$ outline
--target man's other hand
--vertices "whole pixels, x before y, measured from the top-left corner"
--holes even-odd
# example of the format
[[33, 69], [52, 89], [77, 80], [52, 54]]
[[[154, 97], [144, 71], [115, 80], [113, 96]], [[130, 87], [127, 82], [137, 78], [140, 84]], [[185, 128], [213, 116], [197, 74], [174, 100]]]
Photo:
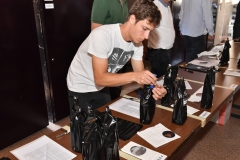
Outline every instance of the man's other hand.
[[208, 39], [210, 40], [214, 40], [215, 36], [215, 35], [210, 36], [209, 34]]
[[158, 84], [156, 85], [155, 86], [152, 91], [153, 93], [153, 98], [156, 100], [162, 99], [162, 97], [164, 97], [167, 92], [163, 86]]

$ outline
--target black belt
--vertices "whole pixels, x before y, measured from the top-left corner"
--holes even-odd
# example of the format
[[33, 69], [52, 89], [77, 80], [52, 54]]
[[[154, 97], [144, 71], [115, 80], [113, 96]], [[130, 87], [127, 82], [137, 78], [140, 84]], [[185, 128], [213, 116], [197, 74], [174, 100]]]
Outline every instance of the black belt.
[[164, 49], [160, 48], [156, 49], [152, 48], [148, 48], [148, 49], [153, 50], [170, 50], [168, 49]]

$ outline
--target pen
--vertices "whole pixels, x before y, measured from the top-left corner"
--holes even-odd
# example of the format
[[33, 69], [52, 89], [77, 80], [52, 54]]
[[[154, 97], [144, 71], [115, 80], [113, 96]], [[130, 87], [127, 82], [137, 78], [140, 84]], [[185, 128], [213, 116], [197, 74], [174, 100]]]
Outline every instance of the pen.
[[140, 99], [138, 98], [132, 98], [124, 97], [122, 98], [128, 99], [134, 101], [138, 101]]
[[186, 69], [184, 70], [191, 73], [193, 73], [193, 71]]
[[59, 138], [69, 133], [70, 132], [66, 132], [56, 135], [56, 138]]

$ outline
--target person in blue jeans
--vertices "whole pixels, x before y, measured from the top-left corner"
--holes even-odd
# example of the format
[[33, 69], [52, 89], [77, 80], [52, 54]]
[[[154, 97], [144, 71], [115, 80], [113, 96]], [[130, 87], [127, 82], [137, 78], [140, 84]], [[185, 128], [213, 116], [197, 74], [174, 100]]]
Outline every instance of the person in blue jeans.
[[197, 58], [197, 54], [198, 54], [204, 51], [205, 43], [205, 36], [207, 33], [209, 34], [208, 39], [213, 41], [214, 37], [214, 26], [212, 12], [212, 1], [210, 0], [183, 0], [179, 16], [180, 20], [179, 24], [180, 30], [180, 32], [183, 38], [186, 55], [185, 62], [188, 62], [193, 60]]

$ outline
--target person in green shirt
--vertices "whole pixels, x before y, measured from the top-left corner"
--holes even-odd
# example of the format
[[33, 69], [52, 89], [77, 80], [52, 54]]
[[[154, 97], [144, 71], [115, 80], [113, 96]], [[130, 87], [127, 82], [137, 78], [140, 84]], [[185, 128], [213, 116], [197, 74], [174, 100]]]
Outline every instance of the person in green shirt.
[[91, 21], [92, 23], [91, 28], [92, 30], [99, 26], [106, 24], [110, 24], [121, 23], [123, 24], [126, 20], [128, 13], [128, 5], [127, 0], [94, 0], [92, 8]]

